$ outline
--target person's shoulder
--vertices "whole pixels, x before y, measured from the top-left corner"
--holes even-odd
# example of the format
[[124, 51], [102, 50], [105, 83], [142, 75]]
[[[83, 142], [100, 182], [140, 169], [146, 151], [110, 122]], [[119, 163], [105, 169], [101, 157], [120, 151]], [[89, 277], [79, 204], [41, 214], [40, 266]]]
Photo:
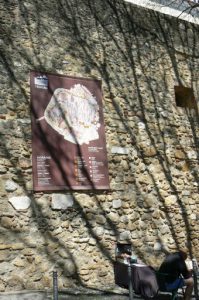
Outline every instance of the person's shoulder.
[[173, 252], [171, 253], [167, 256], [172, 257], [177, 257], [175, 258], [180, 257], [180, 253], [178, 252]]
[[167, 254], [166, 257], [167, 258], [177, 257], [178, 256], [178, 252], [171, 252]]

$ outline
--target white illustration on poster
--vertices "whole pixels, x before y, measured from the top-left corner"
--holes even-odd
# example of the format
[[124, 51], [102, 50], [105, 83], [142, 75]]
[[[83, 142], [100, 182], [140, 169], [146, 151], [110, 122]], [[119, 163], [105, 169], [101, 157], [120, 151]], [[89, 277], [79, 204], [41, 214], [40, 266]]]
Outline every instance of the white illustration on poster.
[[55, 90], [47, 107], [44, 113], [44, 116], [38, 119], [37, 118], [37, 122], [45, 119], [48, 124], [55, 130], [60, 134], [64, 136], [64, 139], [73, 143], [81, 145], [85, 143], [87, 145], [91, 141], [99, 139], [98, 130], [100, 126], [99, 119], [99, 106], [95, 98], [87, 88], [83, 85], [79, 84], [75, 84], [74, 86], [69, 89], [59, 88]]

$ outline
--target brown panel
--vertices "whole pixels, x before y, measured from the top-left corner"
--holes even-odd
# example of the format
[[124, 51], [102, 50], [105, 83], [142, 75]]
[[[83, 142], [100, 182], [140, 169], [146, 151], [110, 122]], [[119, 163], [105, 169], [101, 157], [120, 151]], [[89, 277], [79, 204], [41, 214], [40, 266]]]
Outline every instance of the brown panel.
[[30, 74], [32, 129], [32, 143], [33, 185], [35, 191], [61, 190], [68, 189], [74, 190], [97, 189], [109, 189], [108, 167], [103, 114], [102, 107], [102, 100], [101, 81], [99, 80], [80, 78], [32, 71]]

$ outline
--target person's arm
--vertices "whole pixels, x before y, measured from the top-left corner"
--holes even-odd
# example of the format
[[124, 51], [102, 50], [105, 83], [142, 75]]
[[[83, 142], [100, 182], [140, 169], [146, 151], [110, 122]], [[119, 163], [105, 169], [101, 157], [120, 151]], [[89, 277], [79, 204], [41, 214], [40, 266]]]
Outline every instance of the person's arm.
[[188, 269], [186, 264], [184, 260], [183, 260], [180, 265], [180, 272], [185, 279], [187, 279], [191, 277], [191, 273]]

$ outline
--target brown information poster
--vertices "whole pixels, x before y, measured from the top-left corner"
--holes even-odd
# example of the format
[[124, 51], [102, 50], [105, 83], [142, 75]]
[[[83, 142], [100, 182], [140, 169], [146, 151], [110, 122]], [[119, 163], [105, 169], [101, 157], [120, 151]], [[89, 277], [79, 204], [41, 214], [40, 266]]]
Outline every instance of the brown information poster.
[[32, 151], [33, 173], [33, 185], [35, 191], [62, 190], [109, 189], [108, 167], [104, 125], [102, 106], [102, 93], [100, 80], [80, 78], [32, 71], [30, 75], [31, 99], [32, 131]]

